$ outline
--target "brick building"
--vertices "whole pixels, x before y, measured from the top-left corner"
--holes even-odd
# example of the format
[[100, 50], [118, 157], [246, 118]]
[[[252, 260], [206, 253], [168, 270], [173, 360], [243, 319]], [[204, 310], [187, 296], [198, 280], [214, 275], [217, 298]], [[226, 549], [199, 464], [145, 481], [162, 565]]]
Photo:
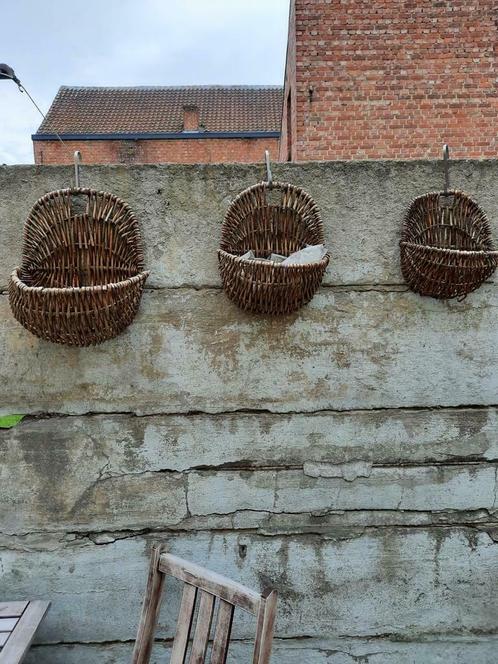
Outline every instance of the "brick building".
[[[32, 136], [34, 148], [35, 164], [58, 164], [71, 163], [73, 151], [81, 150], [83, 163], [168, 163], [259, 162], [263, 160], [265, 148], [277, 157], [282, 101], [282, 88], [274, 86], [202, 86], [198, 87], [146, 87], [116, 88], [88, 87], [61, 87], [37, 133]], [[57, 139], [56, 132], [63, 138], [64, 145]]]
[[454, 157], [496, 157], [498, 129], [498, 81], [497, 40], [498, 10], [495, 0], [301, 0], [291, 0], [280, 153], [280, 160], [302, 160], [440, 157], [442, 143], [449, 143]]

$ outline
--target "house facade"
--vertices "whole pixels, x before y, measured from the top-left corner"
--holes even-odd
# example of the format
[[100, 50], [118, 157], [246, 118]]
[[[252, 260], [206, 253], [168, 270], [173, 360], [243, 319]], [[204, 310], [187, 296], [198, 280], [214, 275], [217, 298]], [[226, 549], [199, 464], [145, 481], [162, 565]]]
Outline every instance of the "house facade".
[[465, 158], [496, 157], [498, 129], [498, 95], [497, 38], [498, 10], [493, 0], [376, 0], [291, 0], [280, 149], [280, 161], [293, 161], [343, 159], [414, 158], [439, 157], [443, 143], [449, 143], [453, 156]]
[[60, 89], [39, 129], [32, 137], [36, 164], [59, 164], [72, 163], [74, 150], [80, 150], [84, 164], [94, 164], [252, 162], [263, 161], [265, 148], [277, 158], [282, 100], [282, 88], [277, 86], [225, 86], [104, 88], [100, 87], [64, 87]]

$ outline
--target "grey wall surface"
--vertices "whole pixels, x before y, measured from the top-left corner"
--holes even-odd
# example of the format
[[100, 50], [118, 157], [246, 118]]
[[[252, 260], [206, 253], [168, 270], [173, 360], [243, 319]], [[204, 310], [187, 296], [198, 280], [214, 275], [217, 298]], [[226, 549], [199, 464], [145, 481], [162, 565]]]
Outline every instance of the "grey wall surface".
[[[216, 258], [223, 214], [233, 196], [264, 175], [260, 167], [232, 165], [204, 166], [82, 167], [82, 185], [111, 191], [129, 201], [141, 222], [150, 277], [136, 321], [122, 336], [93, 349], [73, 349], [49, 344], [29, 334], [11, 317], [5, 289], [10, 271], [19, 262], [24, 219], [38, 196], [69, 184], [72, 169], [60, 167], [0, 167], [0, 350], [1, 354], [0, 413], [26, 413], [23, 423], [0, 434], [0, 599], [49, 598], [53, 605], [29, 657], [30, 664], [125, 664], [131, 656], [151, 543], [164, 539], [172, 551], [257, 588], [274, 585], [280, 593], [274, 664], [495, 664], [498, 641], [498, 489], [498, 297], [495, 284], [490, 282], [461, 302], [439, 302], [407, 292], [399, 271], [398, 242], [402, 217], [411, 198], [442, 187], [442, 167], [436, 162], [340, 162], [274, 166], [274, 178], [302, 185], [318, 201], [332, 260], [323, 287], [309, 305], [290, 317], [276, 319], [243, 313], [227, 300], [220, 287]], [[452, 164], [452, 182], [483, 205], [498, 240], [498, 161], [463, 161]], [[179, 589], [172, 583], [161, 619], [160, 640], [152, 661], [163, 661], [172, 636]], [[239, 616], [230, 664], [250, 661], [251, 620]]]

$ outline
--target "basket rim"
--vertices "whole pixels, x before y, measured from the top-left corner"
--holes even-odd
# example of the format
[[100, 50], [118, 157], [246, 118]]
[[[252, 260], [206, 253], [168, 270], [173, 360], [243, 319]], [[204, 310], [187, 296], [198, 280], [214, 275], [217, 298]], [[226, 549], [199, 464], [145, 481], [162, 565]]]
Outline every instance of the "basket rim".
[[270, 267], [276, 267], [280, 269], [285, 269], [310, 268], [323, 265], [327, 266], [331, 258], [328, 251], [323, 258], [312, 263], [300, 264], [292, 264], [284, 265], [281, 263], [263, 260], [255, 258], [256, 259], [247, 259], [236, 255], [219, 248], [218, 251], [218, 255], [222, 255], [227, 258], [245, 265], [258, 265]]
[[447, 254], [475, 256], [493, 256], [498, 257], [498, 250], [468, 250], [448, 248], [440, 247], [433, 245], [419, 244], [419, 243], [401, 240], [399, 243], [400, 247], [405, 247], [429, 250]]
[[300, 193], [314, 201], [309, 193], [304, 189], [300, 186], [292, 183], [279, 181], [272, 181], [270, 185], [266, 180], [262, 180], [258, 182], [247, 187], [238, 193], [234, 199], [233, 199], [232, 203], [242, 196], [254, 190], [261, 189], [282, 189], [287, 188], [292, 189]]
[[448, 189], [447, 193], [443, 190], [435, 190], [426, 192], [415, 197], [411, 202], [409, 207], [423, 199], [436, 196], [444, 197], [455, 196], [461, 198], [466, 198], [477, 206], [480, 210], [481, 208], [477, 201], [473, 197], [464, 191], [459, 189]]
[[121, 281], [91, 286], [71, 287], [57, 287], [29, 286], [18, 276], [21, 269], [19, 265], [13, 271], [10, 278], [15, 286], [25, 291], [38, 292], [42, 292], [50, 294], [64, 294], [81, 292], [84, 293], [95, 293], [104, 292], [110, 290], [123, 289], [138, 282], [146, 280], [150, 274], [149, 270], [140, 271], [138, 274]]
[[46, 193], [37, 199], [33, 207], [40, 203], [62, 194], [96, 194], [108, 196], [118, 201], [128, 208], [129, 208], [133, 215], [134, 216], [133, 212], [129, 204], [117, 195], [105, 190], [100, 190], [88, 187], [68, 187], [60, 189], [55, 189]]
[[[265, 189], [270, 191], [276, 189], [282, 190], [287, 189], [292, 190], [305, 199], [311, 204], [313, 205], [318, 224], [323, 227], [323, 223], [320, 210], [314, 198], [302, 187], [288, 182], [274, 181], [270, 184], [263, 180], [247, 187], [238, 193], [230, 203], [225, 212], [224, 219], [225, 224], [231, 211], [236, 208], [242, 199], [254, 191]], [[293, 209], [293, 206], [283, 205], [285, 206], [279, 205], [278, 207], [283, 207], [287, 209]]]

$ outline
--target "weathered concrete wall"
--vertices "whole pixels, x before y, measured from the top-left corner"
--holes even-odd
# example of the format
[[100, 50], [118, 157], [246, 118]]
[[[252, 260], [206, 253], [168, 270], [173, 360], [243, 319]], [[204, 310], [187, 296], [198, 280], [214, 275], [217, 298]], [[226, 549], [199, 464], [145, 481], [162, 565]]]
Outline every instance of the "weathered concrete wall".
[[[130, 202], [142, 224], [151, 277], [136, 321], [123, 336], [94, 349], [71, 349], [48, 344], [30, 335], [11, 317], [5, 292], [9, 271], [19, 260], [23, 220], [37, 196], [70, 182], [69, 167], [0, 167], [0, 350], [1, 354], [0, 413], [27, 413], [23, 423], [0, 435], [0, 598], [49, 598], [54, 603], [29, 659], [32, 664], [120, 664], [130, 660], [151, 542], [166, 539], [172, 551], [259, 588], [271, 584], [281, 591], [274, 664], [350, 664], [495, 663], [498, 640], [498, 505], [497, 294], [491, 282], [462, 302], [442, 303], [408, 293], [400, 277], [397, 244], [402, 215], [411, 198], [441, 185], [440, 165], [432, 162], [277, 165], [275, 177], [301, 184], [315, 197], [322, 210], [332, 261], [324, 286], [308, 307], [282, 320], [243, 314], [221, 292], [215, 256], [224, 209], [237, 192], [261, 177], [262, 169], [251, 166], [90, 167], [82, 169], [83, 184], [112, 190]], [[453, 182], [475, 196], [486, 210], [498, 239], [498, 162], [456, 162], [452, 170]], [[171, 640], [179, 589], [174, 583], [161, 620], [161, 640], [153, 661], [159, 663]], [[231, 662], [247, 662], [252, 623], [239, 616]]]

